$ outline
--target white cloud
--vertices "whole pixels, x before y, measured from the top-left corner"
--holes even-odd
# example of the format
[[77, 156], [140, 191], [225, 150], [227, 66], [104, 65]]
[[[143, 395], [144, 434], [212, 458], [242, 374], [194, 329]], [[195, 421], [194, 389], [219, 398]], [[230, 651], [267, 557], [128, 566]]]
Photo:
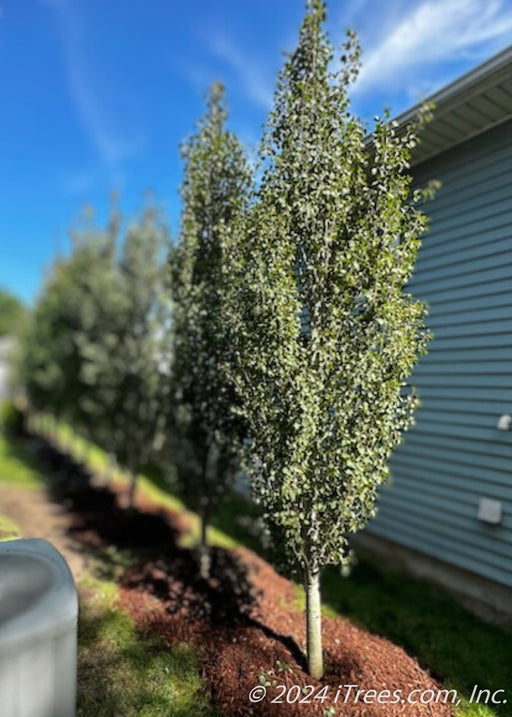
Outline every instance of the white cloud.
[[261, 73], [258, 69], [257, 62], [254, 57], [247, 57], [226, 38], [221, 36], [217, 36], [209, 39], [209, 48], [212, 53], [228, 65], [238, 77], [240, 84], [240, 89], [255, 103], [267, 110], [272, 106], [273, 96], [273, 86], [263, 78]]
[[141, 132], [128, 135], [119, 128], [100, 97], [92, 77], [92, 68], [87, 59], [84, 47], [84, 24], [80, 14], [80, 7], [76, 0], [42, 0], [43, 4], [50, 6], [56, 14], [61, 32], [66, 69], [70, 94], [81, 123], [91, 142], [97, 151], [102, 163], [113, 177], [119, 175], [121, 162], [141, 152], [145, 145], [145, 138]]
[[491, 54], [499, 41], [508, 42], [512, 31], [512, 4], [507, 0], [429, 0], [425, 0], [405, 15], [398, 16], [394, 26], [373, 49], [363, 56], [363, 66], [354, 90], [359, 93], [368, 91], [377, 87], [387, 88], [417, 76], [418, 69], [437, 63], [456, 59], [470, 54], [478, 60]]

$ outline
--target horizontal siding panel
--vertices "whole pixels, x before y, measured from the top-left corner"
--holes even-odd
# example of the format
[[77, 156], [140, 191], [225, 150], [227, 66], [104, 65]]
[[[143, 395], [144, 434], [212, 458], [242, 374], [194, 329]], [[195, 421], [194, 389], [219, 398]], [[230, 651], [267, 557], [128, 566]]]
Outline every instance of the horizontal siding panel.
[[[490, 256], [472, 259], [464, 262], [448, 263], [434, 270], [422, 271], [421, 276], [421, 283], [426, 284], [430, 282], [434, 283], [442, 279], [448, 279], [452, 280], [458, 277], [468, 277], [471, 281], [471, 278], [487, 269], [502, 268], [504, 261], [506, 266], [510, 266], [510, 245], [507, 250]], [[512, 266], [509, 272], [509, 276], [512, 277]], [[420, 287], [420, 281], [418, 280], [415, 285]]]
[[[435, 475], [425, 468], [410, 465], [395, 468], [394, 462], [391, 463], [393, 485], [390, 490], [399, 493], [401, 489], [401, 485], [416, 480], [418, 487], [418, 499], [428, 505], [428, 502], [420, 487], [427, 482], [433, 485], [438, 485], [441, 489], [447, 485], [455, 488], [462, 494], [468, 492], [509, 502], [512, 502], [512, 485], [483, 481], [481, 476], [477, 479], [446, 471]], [[386, 504], [386, 496], [382, 496], [382, 505]]]
[[417, 551], [438, 559], [443, 562], [457, 566], [508, 586], [512, 587], [512, 575], [506, 567], [494, 568], [482, 560], [477, 562], [472, 554], [461, 553], [458, 549], [458, 544], [451, 541], [439, 541], [433, 536], [428, 542], [414, 530], [405, 525], [398, 535], [393, 528], [393, 523], [387, 524], [383, 519], [378, 522], [373, 520], [371, 531], [385, 538], [393, 539], [389, 535], [395, 535], [395, 541]]
[[[431, 306], [442, 304], [445, 308], [453, 300], [461, 300], [471, 298], [477, 299], [479, 297], [500, 294], [508, 296], [510, 291], [510, 277], [499, 281], [480, 281], [480, 277], [476, 276], [474, 285], [469, 284], [464, 287], [446, 288], [435, 290], [431, 288], [428, 291], [428, 297], [427, 301]], [[413, 292], [420, 298], [425, 299], [426, 297], [420, 292]]]
[[[503, 556], [497, 556], [489, 551], [466, 544], [462, 539], [457, 540], [455, 535], [461, 535], [455, 531], [453, 535], [447, 534], [445, 529], [437, 533], [429, 532], [428, 527], [421, 532], [415, 520], [409, 519], [405, 516], [401, 516], [400, 521], [404, 523], [401, 537], [403, 542], [423, 552], [460, 566], [512, 586], [512, 572], [507, 566], [507, 559]], [[397, 517], [380, 516], [376, 529], [380, 526], [385, 529], [385, 533], [393, 532], [393, 526], [396, 525]], [[382, 529], [378, 533], [383, 534]]]
[[[499, 431], [499, 436], [505, 436], [505, 440], [492, 442], [471, 438], [440, 435], [438, 431], [428, 433], [426, 425], [423, 421], [419, 426], [406, 434], [405, 442], [401, 445], [400, 452], [404, 451], [408, 445], [414, 446], [416, 453], [422, 454], [426, 450], [433, 452], [443, 447], [454, 450], [459, 456], [467, 454], [472, 457], [476, 454], [481, 454], [488, 463], [494, 456], [498, 459], [503, 458], [508, 461], [512, 450], [512, 437], [507, 438], [508, 433]], [[508, 465], [510, 470], [510, 461]]]
[[441, 243], [445, 244], [446, 240], [451, 236], [461, 236], [468, 233], [470, 236], [476, 232], [484, 232], [488, 229], [494, 229], [505, 224], [509, 224], [512, 219], [512, 210], [510, 207], [510, 201], [504, 201], [491, 206], [484, 212], [481, 210], [474, 216], [467, 217], [465, 216], [444, 221], [437, 221], [434, 216], [430, 222], [430, 228], [434, 235], [443, 237]]
[[[512, 577], [512, 566], [508, 566], [506, 560], [510, 553], [510, 547], [501, 541], [486, 541], [484, 535], [470, 529], [477, 526], [471, 525], [471, 521], [466, 521], [466, 529], [439, 521], [439, 528], [433, 534], [431, 519], [426, 519], [413, 512], [404, 508], [403, 510], [393, 510], [382, 511], [377, 521], [382, 522], [388, 522], [391, 526], [399, 520], [422, 537], [424, 544], [435, 543], [439, 545], [450, 545], [458, 551], [461, 555], [465, 555], [485, 564], [494, 569], [502, 569]], [[489, 546], [494, 545], [494, 550]]]
[[[476, 337], [504, 333], [508, 334], [512, 328], [512, 315], [511, 317], [494, 320], [488, 320], [473, 323], [470, 327], [463, 324], [459, 325], [455, 320], [452, 326], [442, 326], [436, 327], [435, 336], [437, 338], [468, 337], [468, 335]], [[511, 277], [511, 285], [512, 283], [512, 275]]]
[[499, 213], [494, 213], [480, 221], [464, 224], [463, 222], [450, 229], [446, 229], [442, 232], [437, 231], [435, 225], [435, 220], [430, 223], [430, 233], [425, 241], [426, 246], [431, 248], [437, 245], [445, 246], [453, 240], [458, 239], [475, 237], [493, 231], [498, 230], [510, 225], [511, 215], [511, 211], [508, 209]]
[[435, 214], [447, 207], [451, 207], [469, 199], [480, 200], [488, 192], [511, 183], [510, 175], [512, 171], [512, 145], [508, 150], [507, 155], [502, 155], [500, 164], [492, 163], [487, 167], [482, 169], [478, 174], [461, 178], [457, 181], [440, 179], [443, 183], [435, 198], [435, 201], [429, 201], [425, 207], [428, 214]]
[[417, 268], [424, 275], [438, 269], [440, 270], [446, 267], [452, 267], [454, 263], [458, 266], [464, 265], [468, 261], [479, 259], [491, 260], [492, 257], [498, 256], [504, 252], [510, 251], [512, 246], [512, 236], [505, 236], [500, 239], [491, 243], [484, 245], [478, 243], [473, 246], [462, 248], [457, 248], [442, 254], [437, 253], [432, 256], [423, 257], [418, 261]]
[[[441, 212], [432, 212], [429, 216], [431, 229], [435, 234], [440, 235], [446, 231], [462, 228], [468, 225], [472, 225], [476, 222], [484, 222], [487, 218], [505, 214], [510, 210], [510, 206], [512, 195], [510, 185], [506, 185], [500, 192], [496, 192], [493, 196], [492, 202], [483, 199], [479, 202], [473, 202], [469, 199], [467, 203], [463, 203], [453, 206], [450, 210], [446, 209]], [[456, 212], [460, 207], [460, 213]]]
[[453, 276], [436, 278], [422, 278], [421, 274], [416, 275], [415, 281], [410, 283], [410, 289], [414, 292], [420, 292], [424, 294], [427, 286], [429, 291], [448, 289], [452, 290], [461, 287], [469, 287], [479, 283], [484, 283], [505, 280], [511, 281], [512, 277], [512, 256], [508, 256], [507, 260], [503, 261], [498, 265], [486, 270], [478, 271], [476, 276], [474, 271], [470, 272], [466, 271], [460, 274], [454, 274]]
[[[462, 542], [467, 545], [476, 548], [483, 548], [491, 554], [501, 557], [509, 557], [512, 551], [512, 532], [504, 525], [491, 526], [478, 521], [475, 510], [472, 514], [462, 515], [459, 510], [449, 510], [447, 503], [441, 501], [440, 507], [431, 502], [431, 506], [435, 511], [441, 526], [448, 526], [437, 533]], [[402, 495], [391, 494], [387, 502], [383, 517], [390, 517], [395, 516], [400, 519], [405, 514], [426, 531], [431, 531], [432, 516], [422, 510], [422, 504], [413, 503]]]
[[461, 461], [457, 463], [439, 458], [434, 455], [413, 456], [405, 454], [401, 451], [397, 451], [391, 462], [393, 470], [403, 469], [405, 474], [409, 468], [418, 468], [424, 470], [425, 473], [432, 473], [436, 472], [440, 475], [449, 475], [461, 478], [479, 480], [486, 483], [492, 482], [499, 486], [512, 488], [511, 477], [510, 470], [500, 470], [493, 461], [492, 467], [488, 465], [486, 469], [467, 462], [462, 462], [462, 459], [468, 460], [465, 456], [461, 457]]
[[[456, 204], [465, 199], [476, 195], [481, 196], [495, 189], [497, 181], [502, 178], [504, 184], [510, 180], [509, 173], [512, 167], [512, 143], [502, 151], [490, 154], [486, 162], [480, 164], [478, 171], [472, 174], [467, 173], [468, 165], [466, 165], [463, 173], [440, 172], [437, 178], [442, 184], [434, 199], [428, 202], [428, 212], [434, 212], [439, 208], [443, 208], [447, 203]], [[499, 158], [500, 162], [492, 161], [495, 160]]]
[[474, 348], [484, 348], [488, 349], [512, 346], [512, 336], [507, 332], [501, 332], [477, 335], [472, 334], [470, 330], [464, 328], [465, 334], [461, 336], [452, 336], [449, 331], [445, 333], [440, 326], [434, 333], [429, 348], [429, 353], [420, 359], [424, 363], [430, 360], [429, 357], [438, 351], [466, 349], [470, 350]]
[[442, 397], [438, 398], [433, 398], [429, 392], [426, 396], [420, 397], [421, 405], [421, 410], [440, 412], [445, 412], [470, 413], [475, 412], [479, 414], [486, 414], [496, 418], [504, 413], [508, 413], [510, 409], [510, 403], [504, 401], [500, 402], [496, 401], [488, 401], [481, 399], [456, 399], [446, 394]]
[[473, 295], [457, 300], [453, 299], [447, 302], [446, 300], [429, 300], [429, 308], [432, 318], [436, 317], [447, 316], [452, 317], [453, 323], [457, 323], [460, 314], [492, 308], [501, 308], [505, 305], [509, 307], [512, 314], [512, 306], [508, 303], [510, 299], [509, 293], [503, 292], [497, 292], [483, 295]]
[[432, 178], [438, 178], [444, 182], [443, 186], [447, 188], [459, 181], [463, 181], [476, 176], [480, 171], [484, 172], [489, 167], [496, 168], [501, 164], [502, 158], [507, 159], [512, 151], [512, 142], [510, 132], [504, 132], [500, 130], [496, 132], [496, 136], [494, 141], [487, 143], [485, 147], [474, 142], [470, 150], [467, 143], [452, 150], [449, 163], [443, 156], [435, 158], [428, 165], [423, 165], [416, 168], [415, 183], [422, 184]]
[[484, 386], [488, 386], [492, 388], [509, 388], [510, 384], [510, 379], [509, 375], [482, 374], [477, 377], [465, 374], [450, 374], [444, 375], [434, 371], [429, 374], [424, 372], [418, 377], [418, 370], [413, 375], [410, 382], [413, 387], [419, 391], [420, 398], [423, 396], [428, 395], [427, 390], [429, 386], [444, 387], [459, 387], [470, 388], [475, 385]]
[[[414, 504], [427, 515], [431, 516], [433, 508], [444, 516], [445, 513], [463, 516], [473, 521], [477, 519], [479, 501], [482, 496], [481, 492], [465, 491], [462, 495], [459, 490], [450, 486], [441, 486], [424, 481], [420, 483], [414, 480], [409, 480], [401, 486], [401, 493], [395, 493], [391, 490], [384, 489], [383, 493], [386, 499], [386, 505], [392, 505], [395, 499], [406, 499], [405, 508]], [[503, 504], [503, 518], [499, 528], [509, 534], [504, 539], [508, 542], [512, 540], [512, 503], [506, 500]], [[417, 503], [418, 489], [426, 496], [428, 503]]]
[[468, 374], [474, 377], [476, 383], [478, 383], [478, 376], [482, 374], [488, 376], [490, 372], [494, 378], [500, 376], [510, 377], [509, 369], [510, 361], [485, 361], [475, 362], [471, 361], [454, 363], [449, 361], [443, 361], [441, 357], [436, 357], [428, 361], [426, 360], [418, 365], [415, 371], [415, 378], [419, 378], [425, 375], [449, 375], [454, 374], [460, 376]]
[[[411, 429], [410, 433], [418, 431], [428, 432], [430, 434], [436, 433], [469, 440], [483, 440], [491, 443], [495, 442], [501, 445], [511, 446], [510, 432], [499, 431], [494, 427], [490, 428], [477, 428], [470, 426], [464, 426], [445, 423], [441, 426], [437, 421], [430, 421], [422, 417], [420, 422], [415, 427]], [[501, 435], [505, 437], [499, 440]]]
[[474, 410], [470, 412], [467, 409], [463, 411], [452, 410], [446, 411], [430, 410], [423, 405], [416, 411], [416, 420], [419, 422], [426, 420], [434, 421], [438, 420], [441, 425], [447, 423], [451, 425], [468, 426], [480, 427], [485, 429], [490, 428], [496, 430], [496, 422], [497, 417], [491, 414], [486, 414], [478, 413], [475, 406]]
[[468, 248], [481, 246], [484, 250], [496, 242], [506, 239], [510, 236], [510, 225], [505, 222], [484, 232], [466, 233], [455, 234], [450, 241], [445, 241], [435, 242], [435, 235], [429, 232], [424, 236], [418, 261], [418, 266], [424, 260], [434, 257], [442, 259], [447, 254]]
[[431, 361], [431, 356], [438, 352], [442, 361], [442, 353], [446, 351], [458, 351], [462, 350], [467, 351], [485, 349], [485, 350], [492, 349], [506, 348], [510, 349], [512, 345], [512, 337], [508, 333], [486, 334], [482, 336], [472, 336], [470, 332], [465, 336], [439, 336], [441, 327], [431, 330], [432, 336], [429, 346], [429, 352], [426, 356], [422, 356], [420, 360], [424, 363]]
[[[503, 402], [505, 406], [509, 407], [512, 400], [512, 383], [508, 387], [496, 389], [485, 387], [478, 387], [474, 386], [468, 387], [461, 387], [451, 386], [448, 393], [445, 387], [440, 387], [430, 386], [427, 396], [433, 398], [441, 398], [451, 397], [455, 399], [460, 399], [468, 401], [475, 400], [488, 400], [492, 401]], [[422, 400], [426, 397], [421, 396]]]
[[457, 362], [492, 361], [494, 358], [498, 361], [512, 361], [512, 346], [500, 347], [490, 347], [486, 346], [482, 348], [477, 347], [465, 349], [444, 349], [439, 344], [435, 344], [435, 353], [431, 353], [429, 357], [429, 364], [435, 364], [440, 361], [444, 362], [448, 361]]

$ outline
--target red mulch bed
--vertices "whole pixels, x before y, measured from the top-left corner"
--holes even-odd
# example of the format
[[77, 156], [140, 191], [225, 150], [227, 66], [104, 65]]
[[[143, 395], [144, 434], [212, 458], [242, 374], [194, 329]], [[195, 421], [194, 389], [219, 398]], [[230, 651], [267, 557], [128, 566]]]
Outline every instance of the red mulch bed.
[[[275, 717], [399, 717], [447, 717], [452, 714], [452, 706], [443, 704], [377, 703], [375, 694], [371, 704], [350, 698], [345, 702], [346, 689], [341, 690], [336, 705], [332, 703], [339, 686], [354, 684], [360, 690], [390, 690], [389, 703], [396, 689], [405, 699], [412, 690], [437, 690], [442, 687], [402, 649], [388, 641], [356, 627], [341, 617], [323, 619], [323, 640], [326, 673], [321, 681], [311, 679], [305, 670], [303, 654], [305, 643], [304, 613], [295, 606], [295, 589], [290, 581], [276, 573], [269, 564], [248, 549], [226, 550], [215, 548], [211, 550], [210, 579], [201, 579], [197, 552], [180, 546], [178, 536], [190, 528], [188, 517], [139, 499], [136, 511], [127, 511], [120, 507], [126, 497], [123, 488], [93, 488], [85, 475], [72, 486], [67, 478], [77, 476], [76, 466], [60, 466], [70, 459], [50, 453], [47, 457], [63, 469], [63, 480], [57, 487], [57, 495], [68, 507], [73, 516], [72, 536], [87, 546], [96, 548], [112, 544], [121, 547], [139, 547], [152, 556], [126, 570], [121, 580], [120, 602], [141, 630], [159, 634], [172, 645], [185, 641], [197, 644], [202, 673], [211, 702], [226, 717], [264, 716]], [[282, 693], [278, 685], [313, 685], [316, 693], [325, 685], [330, 695], [323, 703], [314, 699], [307, 703], [287, 703], [284, 695], [281, 702], [271, 702]], [[250, 704], [249, 693], [263, 678], [267, 684], [267, 695], [260, 703]], [[336, 712], [327, 711], [333, 705]]]
[[[221, 594], [227, 590], [230, 580], [213, 576], [208, 582], [213, 583], [212, 591], [198, 579], [194, 588], [187, 582], [180, 566], [174, 573], [173, 557], [150, 561], [128, 570], [124, 576], [121, 597], [122, 608], [131, 614], [141, 629], [158, 633], [170, 643], [193, 642], [199, 646], [202, 671], [212, 703], [226, 716], [267, 715], [274, 717], [296, 717], [323, 716], [331, 705], [336, 707], [335, 715], [348, 717], [447, 716], [452, 714], [451, 706], [442, 704], [377, 704], [365, 704], [360, 697], [356, 704], [351, 698], [344, 704], [346, 689], [340, 692], [337, 704], [332, 705], [338, 686], [352, 684], [361, 690], [401, 690], [405, 698], [413, 690], [437, 690], [441, 687], [402, 649], [385, 640], [356, 627], [343, 618], [323, 618], [323, 632], [326, 673], [322, 681], [312, 680], [305, 671], [301, 653], [305, 644], [304, 614], [294, 606], [295, 592], [292, 583], [276, 573], [269, 564], [247, 549], [232, 551], [213, 551], [212, 574], [229, 567], [222, 561], [229, 555], [228, 565], [242, 580], [240, 609], [231, 604], [223, 611], [223, 601], [211, 600], [211, 592], [221, 584]], [[315, 694], [327, 684], [331, 699], [299, 704], [271, 703], [281, 692], [277, 685], [315, 686]], [[266, 698], [261, 703], [251, 704], [248, 697], [250, 690], [259, 683], [262, 674], [270, 684]], [[161, 600], [155, 609], [154, 595]]]

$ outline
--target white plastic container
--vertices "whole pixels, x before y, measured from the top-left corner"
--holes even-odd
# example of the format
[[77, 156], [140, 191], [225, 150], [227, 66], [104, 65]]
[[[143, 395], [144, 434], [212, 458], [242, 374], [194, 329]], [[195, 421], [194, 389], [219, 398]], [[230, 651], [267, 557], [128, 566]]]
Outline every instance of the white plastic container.
[[78, 598], [72, 575], [66, 562], [59, 552], [47, 541], [38, 539], [20, 539], [0, 543], [0, 717], [74, 717], [76, 698], [76, 666]]

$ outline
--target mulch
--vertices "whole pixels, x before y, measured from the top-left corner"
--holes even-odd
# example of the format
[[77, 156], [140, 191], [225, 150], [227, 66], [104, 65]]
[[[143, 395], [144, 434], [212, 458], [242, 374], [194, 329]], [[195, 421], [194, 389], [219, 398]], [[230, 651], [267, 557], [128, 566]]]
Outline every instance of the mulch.
[[[140, 631], [161, 635], [171, 646], [185, 642], [197, 645], [201, 670], [210, 702], [225, 717], [263, 716], [268, 717], [399, 717], [447, 717], [452, 714], [452, 707], [443, 703], [411, 704], [404, 699], [415, 689], [414, 699], [419, 700], [422, 691], [443, 689], [418, 663], [401, 648], [352, 624], [342, 617], [323, 617], [323, 640], [325, 675], [321, 680], [313, 680], [306, 672], [304, 659], [305, 637], [305, 615], [297, 605], [296, 591], [292, 582], [275, 571], [270, 564], [248, 549], [211, 549], [209, 579], [201, 577], [198, 551], [181, 546], [179, 537], [191, 527], [188, 517], [139, 498], [135, 512], [121, 507], [126, 497], [125, 490], [118, 487], [94, 487], [85, 473], [64, 456], [55, 456], [55, 450], [47, 446], [40, 453], [63, 477], [52, 489], [73, 515], [71, 529], [74, 538], [89, 547], [141, 547], [146, 557], [125, 570], [120, 578], [120, 606], [133, 618]], [[266, 696], [260, 703], [250, 703], [249, 692], [257, 685], [266, 687]], [[346, 685], [355, 685], [361, 693], [357, 701], [353, 700], [355, 686], [348, 696]], [[378, 703], [376, 693], [363, 694], [371, 689], [378, 693], [388, 690]], [[287, 691], [298, 684], [302, 689]]]
[[[296, 593], [292, 583], [275, 572], [269, 564], [247, 549], [239, 549], [232, 551], [214, 551], [210, 581], [202, 581], [196, 577], [189, 582], [181, 564], [170, 555], [129, 568], [123, 577], [120, 601], [123, 609], [130, 613], [142, 630], [159, 634], [172, 645], [193, 641], [199, 648], [203, 675], [211, 701], [225, 716], [266, 715], [273, 717], [301, 717], [333, 715], [350, 717], [447, 716], [453, 713], [449, 705], [396, 703], [395, 689], [405, 698], [414, 690], [438, 690], [442, 687], [401, 648], [382, 638], [360, 629], [341, 617], [323, 617], [323, 643], [326, 671], [323, 680], [314, 680], [306, 673], [303, 655], [305, 644], [304, 613], [296, 607]], [[307, 700], [310, 692], [314, 695], [327, 685], [330, 699], [291, 704], [286, 702], [287, 691], [293, 685], [314, 686], [301, 693], [299, 699]], [[363, 702], [364, 692], [354, 704], [354, 687], [344, 703], [348, 689], [339, 690], [336, 705], [334, 701], [339, 687], [351, 684], [362, 690], [389, 690], [391, 694], [381, 697], [394, 704], [377, 704], [375, 695], [369, 694], [368, 703]], [[248, 696], [251, 689], [264, 682], [268, 695], [261, 703], [251, 704]], [[238, 586], [240, 601], [225, 600], [231, 581], [237, 573], [241, 582]], [[227, 568], [233, 577], [226, 579], [222, 570]], [[291, 691], [289, 699], [297, 697], [297, 690]], [[280, 685], [287, 685], [284, 695]], [[420, 693], [415, 693], [414, 699], [419, 700]], [[271, 702], [281, 696], [282, 702]], [[329, 707], [335, 707], [335, 712], [329, 713]], [[153, 597], [159, 600], [157, 609]]]

